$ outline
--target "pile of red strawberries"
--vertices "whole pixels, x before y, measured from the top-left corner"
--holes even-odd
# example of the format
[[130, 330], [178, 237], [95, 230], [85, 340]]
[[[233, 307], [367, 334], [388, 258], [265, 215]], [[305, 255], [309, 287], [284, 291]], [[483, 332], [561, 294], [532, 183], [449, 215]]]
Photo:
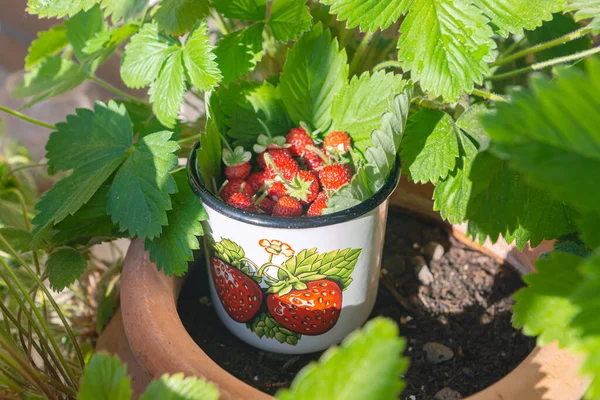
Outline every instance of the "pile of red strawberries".
[[317, 146], [311, 136], [302, 128], [293, 128], [286, 137], [267, 138], [264, 134], [258, 139], [259, 144], [254, 146], [256, 155], [254, 168], [251, 153], [239, 146], [234, 149], [223, 149], [224, 172], [227, 179], [219, 192], [220, 197], [228, 204], [245, 211], [282, 217], [320, 216], [327, 207], [327, 200], [342, 186], [350, 182], [354, 171], [346, 156], [351, 150], [351, 138], [345, 132], [333, 131], [326, 135], [321, 146]]

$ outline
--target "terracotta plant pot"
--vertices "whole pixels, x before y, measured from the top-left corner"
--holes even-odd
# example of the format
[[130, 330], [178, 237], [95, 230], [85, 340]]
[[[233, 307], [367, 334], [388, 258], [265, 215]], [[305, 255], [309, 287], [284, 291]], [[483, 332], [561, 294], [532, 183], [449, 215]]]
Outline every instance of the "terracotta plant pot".
[[188, 174], [191, 187], [203, 203], [208, 215], [206, 234], [210, 291], [216, 313], [227, 329], [244, 342], [260, 349], [276, 353], [297, 354], [311, 353], [324, 350], [337, 343], [365, 323], [373, 308], [377, 295], [388, 208], [388, 198], [397, 186], [400, 173], [399, 160], [385, 185], [367, 201], [343, 211], [316, 217], [286, 218], [247, 212], [226, 204], [206, 188], [197, 164], [197, 144], [189, 156]]
[[[157, 378], [163, 374], [182, 372], [187, 375], [204, 377], [218, 385], [223, 400], [246, 399], [250, 400], [267, 399], [271, 397], [251, 387], [225, 371], [208, 357], [187, 333], [178, 315], [176, 306], [181, 280], [165, 276], [162, 272], [158, 272], [143, 248], [143, 241], [133, 241], [125, 259], [121, 287], [121, 314], [114, 318], [99, 340], [98, 349], [117, 353], [126, 362], [134, 384], [134, 389], [138, 395], [151, 379]], [[514, 370], [492, 386], [468, 398], [470, 400], [580, 400], [589, 382], [578, 375], [580, 358], [552, 345], [536, 349]], [[464, 227], [454, 225], [451, 229], [455, 237], [498, 259], [507, 261], [524, 273], [533, 271], [532, 261], [552, 246], [546, 243], [535, 249], [527, 249], [521, 252], [501, 241], [493, 245], [488, 243], [480, 247], [472, 243], [464, 237]], [[412, 185], [402, 180], [399, 188], [390, 199], [390, 203], [431, 218], [440, 219], [432, 209], [430, 188]]]

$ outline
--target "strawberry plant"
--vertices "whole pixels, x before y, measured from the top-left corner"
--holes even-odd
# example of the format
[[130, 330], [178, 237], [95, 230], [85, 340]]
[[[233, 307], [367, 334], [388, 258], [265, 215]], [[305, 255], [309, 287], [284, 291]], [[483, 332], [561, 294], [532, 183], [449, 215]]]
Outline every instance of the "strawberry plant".
[[[37, 307], [40, 299], [73, 285], [90, 265], [90, 247], [124, 237], [143, 240], [153, 262], [167, 274], [184, 275], [208, 216], [178, 162], [198, 139], [197, 164], [210, 190], [232, 206], [251, 212], [289, 217], [316, 217], [342, 211], [368, 200], [385, 185], [399, 158], [403, 174], [414, 182], [434, 184], [433, 207], [452, 224], [468, 223], [468, 234], [481, 241], [503, 239], [521, 248], [557, 238], [555, 251], [538, 261], [538, 273], [526, 277], [529, 287], [518, 294], [514, 321], [526, 334], [537, 335], [540, 345], [554, 341], [585, 356], [583, 372], [593, 377], [588, 399], [600, 398], [600, 324], [597, 314], [600, 268], [600, 148], [599, 125], [600, 61], [592, 55], [599, 53], [600, 11], [597, 0], [421, 0], [256, 0], [248, 1], [204, 0], [89, 0], [53, 1], [29, 0], [27, 11], [42, 18], [63, 18], [32, 42], [24, 62], [25, 76], [12, 95], [25, 101], [19, 112], [0, 105], [1, 111], [51, 130], [45, 161], [39, 164], [14, 162], [20, 155], [5, 149], [0, 161], [0, 274], [6, 285], [2, 300], [17, 308], [2, 307], [2, 348], [13, 351], [0, 362], [3, 384], [18, 392], [45, 394], [57, 391], [74, 398], [85, 359], [66, 318], [62, 318], [78, 367], [67, 361]], [[214, 244], [219, 259], [212, 273], [231, 274], [236, 279], [218, 284], [227, 308], [254, 333], [294, 345], [302, 336], [291, 324], [293, 295], [312, 296], [321, 284], [337, 294], [351, 276], [323, 269], [330, 254], [315, 251], [307, 272], [299, 268], [301, 252], [289, 258], [270, 279], [246, 260], [240, 246], [222, 241]], [[402, 390], [397, 377], [406, 367], [399, 357], [402, 345], [388, 325], [369, 324], [365, 342], [353, 337], [320, 364], [307, 368], [280, 398], [340, 397], [339, 372], [346, 372], [343, 382], [365, 398], [388, 398]], [[27, 108], [73, 89], [90, 80], [115, 95], [113, 100], [76, 110], [56, 125], [26, 116]], [[112, 57], [120, 58], [121, 86], [98, 77], [99, 67]], [[38, 199], [30, 170], [44, 169], [56, 183]], [[376, 361], [381, 385], [371, 385], [371, 376], [351, 368], [357, 358]], [[26, 368], [32, 348], [38, 345], [49, 381], [41, 380], [36, 368]], [[181, 109], [198, 100], [205, 105], [204, 115], [189, 121]], [[234, 309], [231, 283], [244, 297], [242, 310]], [[122, 88], [147, 89], [147, 96], [137, 97]], [[27, 317], [27, 325], [20, 324], [15, 309]], [[30, 339], [15, 347], [14, 336]], [[333, 294], [321, 298], [334, 304], [338, 298]]]

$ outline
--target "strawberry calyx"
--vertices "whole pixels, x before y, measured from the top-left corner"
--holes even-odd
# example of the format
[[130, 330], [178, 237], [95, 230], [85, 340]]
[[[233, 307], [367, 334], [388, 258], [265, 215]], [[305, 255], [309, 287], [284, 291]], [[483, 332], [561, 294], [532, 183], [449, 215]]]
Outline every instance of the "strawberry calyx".
[[252, 156], [249, 151], [245, 151], [242, 146], [237, 146], [233, 151], [229, 148], [224, 148], [222, 152], [222, 158], [223, 162], [226, 166], [233, 167], [242, 163], [249, 162]]
[[301, 171], [296, 174], [291, 180], [286, 179], [276, 166], [269, 154], [265, 154], [265, 161], [268, 166], [274, 170], [279, 180], [284, 184], [287, 194], [294, 199], [304, 202], [309, 202], [315, 199], [314, 198], [313, 194], [316, 196], [316, 193], [313, 193], [313, 186], [316, 184], [316, 189], [318, 192], [318, 182], [316, 178], [310, 179], [303, 178], [301, 175]]
[[269, 149], [275, 149], [286, 148], [290, 146], [286, 144], [286, 138], [282, 136], [272, 136], [270, 130], [267, 126], [262, 119], [258, 118], [258, 122], [260, 123], [264, 130], [266, 134], [260, 134], [257, 139], [257, 143], [253, 147], [254, 152], [258, 154], [262, 153]]
[[257, 143], [253, 145], [253, 151], [258, 154], [262, 153], [268, 150], [287, 148], [291, 146], [286, 143], [286, 139], [282, 136], [278, 136], [272, 137], [262, 134], [260, 134], [257, 139]]
[[307, 150], [308, 150], [315, 154], [321, 159], [323, 160], [323, 165], [342, 164], [346, 164], [350, 161], [344, 156], [346, 153], [334, 151], [330, 152], [328, 151], [327, 153], [320, 149], [314, 146], [307, 146]]

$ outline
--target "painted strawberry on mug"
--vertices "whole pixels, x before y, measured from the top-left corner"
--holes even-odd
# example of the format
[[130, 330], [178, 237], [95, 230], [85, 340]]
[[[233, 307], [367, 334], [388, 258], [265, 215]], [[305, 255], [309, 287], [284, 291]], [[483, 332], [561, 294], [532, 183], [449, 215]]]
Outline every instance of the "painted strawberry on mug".
[[210, 269], [216, 291], [223, 306], [231, 318], [237, 322], [246, 322], [253, 318], [259, 311], [263, 300], [263, 294], [258, 284], [248, 275], [217, 257], [211, 257]]
[[330, 330], [337, 322], [340, 315], [342, 304], [342, 290], [338, 284], [330, 280], [324, 279], [307, 283], [307, 288], [302, 290], [293, 290], [286, 294], [282, 295], [275, 293], [267, 296], [267, 308], [272, 317], [285, 328], [291, 331], [305, 335], [320, 335]]

